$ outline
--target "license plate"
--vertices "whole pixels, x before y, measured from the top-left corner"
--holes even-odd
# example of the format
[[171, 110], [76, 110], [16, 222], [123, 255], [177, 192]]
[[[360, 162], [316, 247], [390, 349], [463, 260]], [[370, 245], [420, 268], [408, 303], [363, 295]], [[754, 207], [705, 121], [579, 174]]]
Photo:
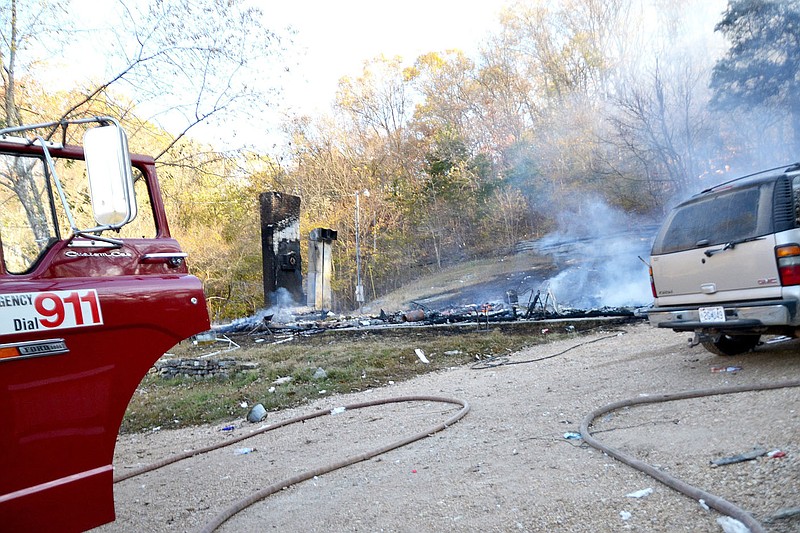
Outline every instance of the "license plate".
[[704, 323], [711, 322], [725, 322], [725, 313], [723, 307], [702, 307], [698, 309], [700, 322]]

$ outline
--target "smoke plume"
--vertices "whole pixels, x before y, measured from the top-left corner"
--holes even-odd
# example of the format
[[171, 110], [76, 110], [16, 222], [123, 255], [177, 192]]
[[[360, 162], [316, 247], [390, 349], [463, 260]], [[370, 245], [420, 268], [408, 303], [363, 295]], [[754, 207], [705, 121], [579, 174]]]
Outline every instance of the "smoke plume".
[[582, 309], [592, 309], [602, 307], [635, 307], [647, 305], [652, 301], [647, 267], [640, 258], [648, 256], [657, 225], [643, 222], [613, 209], [603, 202], [595, 200], [582, 203], [575, 208], [561, 214], [556, 231], [540, 239], [535, 247], [539, 253], [552, 256], [560, 271], [545, 283], [557, 300], [559, 305]]

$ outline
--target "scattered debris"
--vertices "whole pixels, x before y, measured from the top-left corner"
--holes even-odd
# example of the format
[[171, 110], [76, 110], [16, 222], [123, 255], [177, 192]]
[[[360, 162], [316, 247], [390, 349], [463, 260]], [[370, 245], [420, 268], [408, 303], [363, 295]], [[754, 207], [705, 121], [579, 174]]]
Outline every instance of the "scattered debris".
[[771, 451], [766, 454], [768, 458], [782, 458], [786, 456], [786, 453], [781, 450], [777, 449]]
[[710, 511], [710, 507], [707, 504], [704, 499], [699, 499], [698, 502], [701, 507], [706, 511]]
[[743, 367], [737, 366], [729, 366], [725, 367], [711, 367], [710, 370], [713, 373], [735, 373], [741, 371]]
[[407, 312], [402, 315], [402, 320], [405, 322], [416, 322], [420, 321], [425, 320], [426, 316], [424, 311], [421, 309], [412, 310]]
[[216, 333], [213, 329], [208, 331], [202, 332], [195, 335], [192, 339], [192, 343], [195, 345], [207, 345], [212, 344], [217, 341]]
[[259, 404], [254, 405], [247, 415], [247, 420], [252, 423], [257, 423], [263, 421], [267, 417], [267, 413], [265, 409], [262, 404], [258, 403]]
[[330, 412], [331, 415], [336, 415], [344, 413], [346, 411], [346, 407], [342, 406], [332, 409]]
[[643, 489], [626, 494], [626, 497], [631, 498], [636, 498], [638, 499], [646, 497], [653, 493], [653, 488], [647, 488]]
[[227, 343], [227, 346], [224, 348], [210, 353], [199, 356], [199, 359], [204, 359], [221, 354], [230, 352], [236, 350], [240, 348], [240, 346], [228, 337], [222, 334], [221, 339], [215, 336], [213, 342], [220, 342]]
[[292, 381], [292, 377], [291, 376], [287, 376], [285, 377], [280, 377], [273, 381], [274, 386], [275, 385], [280, 385], [288, 383]]
[[227, 432], [233, 431], [235, 428], [236, 427], [232, 425], [228, 425], [221, 428], [220, 431]]
[[751, 451], [729, 457], [722, 458], [711, 461], [712, 467], [727, 465], [752, 460], [768, 454], [767, 450], [759, 447], [754, 447]]
[[425, 354], [422, 349], [417, 348], [416, 350], [415, 348], [415, 353], [422, 363], [427, 364], [431, 363], [430, 362], [425, 355]]
[[580, 433], [578, 432], [565, 432], [563, 438], [569, 440], [580, 440], [582, 437]]
[[770, 523], [778, 520], [789, 519], [800, 516], [800, 507], [796, 508], [792, 508], [780, 510], [780, 511], [764, 520], [764, 522]]
[[256, 450], [254, 448], [250, 448], [244, 447], [246, 448], [238, 448], [234, 450], [234, 455], [246, 455]]
[[322, 368], [318, 367], [314, 373], [311, 379], [318, 380], [326, 379], [328, 375], [326, 371]]
[[629, 520], [632, 516], [632, 515], [630, 512], [626, 511], [620, 511], [620, 513], [619, 513], [622, 520], [625, 521]]
[[[290, 336], [282, 339], [277, 340], [270, 344], [272, 344], [277, 345], [287, 343], [294, 340], [295, 338], [294, 336]], [[258, 341], [259, 340], [255, 341], [258, 342]]]
[[750, 529], [741, 522], [731, 517], [727, 516], [717, 517], [717, 522], [722, 528], [725, 533], [750, 533]]
[[784, 336], [778, 336], [764, 341], [764, 344], [770, 345], [772, 344], [776, 344], [788, 342], [793, 340], [793, 338], [792, 337]]
[[482, 328], [491, 322], [509, 322], [521, 320], [535, 321], [540, 320], [606, 317], [637, 317], [634, 309], [622, 307], [602, 307], [590, 309], [578, 309], [559, 306], [549, 287], [545, 292], [528, 289], [517, 296], [530, 292], [531, 296], [527, 304], [509, 298], [509, 293], [517, 293], [513, 290], [506, 291], [505, 301], [477, 303], [455, 306], [438, 310], [433, 310], [418, 302], [411, 302], [414, 309], [388, 313], [381, 308], [379, 315], [351, 317], [301, 307], [281, 309], [279, 314], [263, 317], [264, 310], [250, 317], [237, 319], [228, 324], [215, 326], [208, 336], [213, 335], [215, 341], [229, 342], [229, 349], [236, 349], [230, 345], [230, 340], [222, 334], [228, 333], [258, 335], [254, 342], [266, 342], [262, 335], [269, 334], [274, 345], [288, 342], [300, 335], [307, 336], [333, 329], [345, 329], [371, 327], [414, 327], [422, 325], [473, 323]]

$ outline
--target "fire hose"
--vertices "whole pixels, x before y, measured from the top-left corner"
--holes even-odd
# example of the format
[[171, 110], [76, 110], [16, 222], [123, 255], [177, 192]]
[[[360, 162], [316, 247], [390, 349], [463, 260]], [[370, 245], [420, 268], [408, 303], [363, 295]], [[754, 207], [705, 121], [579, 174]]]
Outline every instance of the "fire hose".
[[[697, 390], [638, 397], [611, 403], [592, 411], [583, 420], [580, 427], [581, 437], [587, 444], [644, 473], [673, 489], [695, 500], [703, 500], [709, 507], [742, 523], [753, 533], [765, 533], [763, 526], [748, 512], [720, 497], [693, 486], [628, 454], [601, 442], [591, 435], [589, 428], [594, 420], [612, 411], [632, 406], [730, 394], [800, 387], [800, 379], [781, 382]], [[320, 475], [369, 459], [424, 438], [445, 429], [459, 420], [470, 411], [469, 403], [460, 399], [430, 396], [404, 396], [351, 404], [343, 406], [343, 410], [353, 410], [385, 404], [418, 401], [427, 401], [460, 405], [461, 409], [447, 420], [417, 434], [326, 466], [307, 471], [264, 488], [232, 504], [204, 526], [201, 532], [210, 533], [240, 511], [285, 488]], [[231, 445], [265, 432], [296, 423], [331, 414], [331, 410], [321, 410], [268, 425], [252, 432], [217, 444], [171, 456], [136, 470], [115, 477], [115, 483], [128, 479], [182, 460]]]
[[531, 359], [516, 361], [511, 361], [508, 356], [498, 356], [490, 357], [486, 359], [482, 359], [471, 365], [471, 369], [478, 370], [493, 368], [500, 366], [508, 366], [538, 362], [557, 357], [577, 348], [590, 344], [622, 335], [626, 333], [624, 330], [615, 330], [613, 334], [597, 338], [574, 345], [556, 353]]
[[[747, 512], [722, 498], [690, 485], [623, 452], [600, 442], [591, 435], [589, 428], [594, 420], [607, 413], [619, 409], [638, 405], [744, 392], [750, 392], [795, 387], [800, 386], [799, 380], [758, 385], [746, 385], [714, 389], [707, 389], [640, 397], [611, 403], [592, 412], [583, 420], [580, 429], [582, 439], [589, 445], [652, 477], [679, 492], [696, 500], [704, 500], [706, 504], [723, 514], [732, 517], [748, 527], [752, 533], [764, 533], [763, 527]], [[494, 357], [474, 363], [471, 369], [487, 369], [499, 366], [537, 362], [556, 357], [583, 345], [604, 340], [623, 333], [601, 337], [575, 345], [557, 353], [533, 359], [512, 362], [506, 357]]]
[[695, 487], [624, 452], [600, 442], [590, 434], [589, 428], [593, 421], [606, 413], [626, 407], [646, 404], [737, 393], [780, 389], [800, 386], [800, 380], [795, 380], [759, 385], [745, 385], [711, 389], [696, 390], [677, 393], [638, 397], [612, 403], [595, 410], [585, 417], [580, 428], [581, 437], [587, 444], [644, 473], [695, 500], [704, 500], [707, 505], [721, 513], [737, 520], [749, 528], [752, 533], [765, 533], [764, 528], [754, 517], [744, 510], [722, 498]]
[[[314, 477], [364, 461], [432, 435], [445, 429], [465, 416], [470, 410], [469, 403], [461, 399], [433, 396], [402, 396], [349, 404], [338, 409], [348, 411], [387, 404], [409, 402], [429, 402], [446, 403], [461, 406], [460, 410], [443, 422], [428, 428], [418, 433], [368, 451], [344, 459], [340, 461], [316, 468], [275, 483], [253, 493], [249, 496], [235, 502], [218, 514], [199, 531], [206, 533], [212, 532], [238, 512], [283, 489]], [[124, 474], [119, 475], [114, 478], [115, 483], [158, 469], [173, 463], [231, 445], [269, 431], [293, 424], [332, 414], [331, 409], [324, 409], [267, 425], [252, 432], [223, 442], [171, 456], [151, 464]]]

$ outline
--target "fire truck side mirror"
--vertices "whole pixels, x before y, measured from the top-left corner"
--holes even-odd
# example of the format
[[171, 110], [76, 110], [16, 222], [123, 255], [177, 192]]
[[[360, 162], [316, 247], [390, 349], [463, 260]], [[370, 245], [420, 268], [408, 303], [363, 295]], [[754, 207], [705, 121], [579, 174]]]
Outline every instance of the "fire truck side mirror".
[[131, 164], [126, 135], [123, 129], [116, 124], [111, 124], [88, 129], [84, 136], [84, 150], [94, 217], [98, 224], [118, 228], [133, 220], [136, 215], [136, 204]]

